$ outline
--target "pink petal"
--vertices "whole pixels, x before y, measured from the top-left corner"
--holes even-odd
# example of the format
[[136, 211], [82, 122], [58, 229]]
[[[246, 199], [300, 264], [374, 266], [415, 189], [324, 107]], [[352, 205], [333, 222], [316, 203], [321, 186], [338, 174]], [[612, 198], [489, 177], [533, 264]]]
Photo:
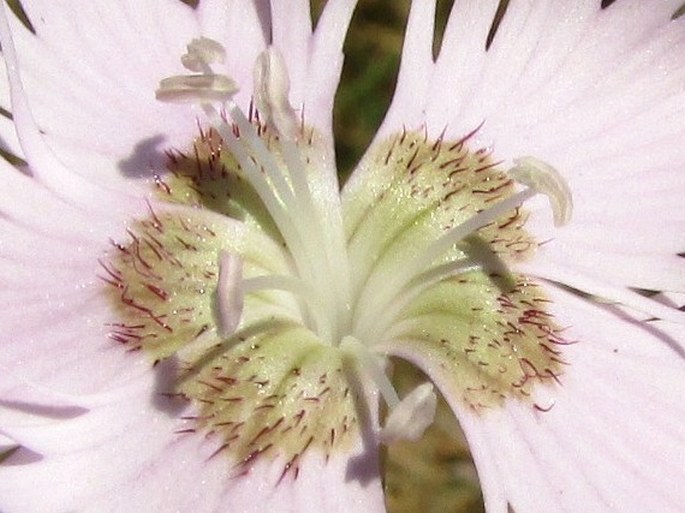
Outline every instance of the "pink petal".
[[0, 312], [0, 323], [3, 327], [3, 342], [0, 346], [0, 366], [7, 369], [0, 378], [0, 398], [22, 400], [19, 389], [8, 395], [9, 372], [58, 390], [76, 392], [91, 392], [109, 387], [126, 379], [135, 368], [135, 358], [119, 348], [108, 338], [111, 323], [117, 321], [109, 300], [104, 296], [102, 276], [107, 274], [97, 261], [110, 246], [109, 238], [120, 239], [126, 228], [121, 217], [143, 214], [120, 201], [118, 210], [105, 217], [69, 204], [53, 196], [49, 191], [16, 170], [0, 162], [4, 180], [4, 193], [0, 197], [0, 282], [4, 286], [0, 294], [3, 306]]
[[0, 435], [0, 457], [1, 459], [2, 455], [16, 447], [16, 443], [11, 439], [2, 435]]
[[[5, 116], [0, 116], [0, 148], [18, 157], [22, 157], [23, 153], [19, 144], [14, 124], [11, 119]], [[9, 113], [11, 110], [10, 101], [9, 82], [6, 75], [0, 72], [0, 107]], [[0, 54], [0, 66], [4, 67], [4, 60]]]
[[311, 11], [308, 0], [294, 0], [284, 1], [271, 2], [271, 15], [273, 27], [272, 38], [272, 44], [280, 49], [286, 61], [292, 85], [291, 94], [291, 101], [294, 105], [299, 107], [306, 98], [303, 94], [308, 72], [307, 59], [312, 31]]
[[682, 84], [685, 79], [683, 18], [671, 22], [671, 15], [681, 3], [676, 0], [656, 3], [622, 0], [603, 10], [594, 0], [555, 5], [542, 1], [510, 4], [490, 49], [486, 53], [485, 42], [498, 2], [492, 1], [459, 3], [453, 8], [438, 59], [434, 64], [429, 50], [432, 37], [431, 4], [415, 2], [410, 19], [396, 96], [376, 140], [426, 123], [429, 134], [436, 138], [446, 127], [448, 136], [462, 135], [485, 123], [476, 136], [476, 144], [494, 148], [494, 157], [507, 161], [522, 155], [534, 155], [552, 164], [568, 179], [576, 205], [572, 222], [562, 230], [550, 231], [548, 209], [534, 209], [528, 226], [540, 242], [555, 238], [544, 249], [556, 262], [599, 272], [609, 280], [637, 287], [656, 289], [682, 289], [685, 284], [682, 260], [674, 256], [684, 250], [685, 211], [683, 204], [685, 149], [680, 142], [685, 131], [685, 98]]
[[[433, 56], [433, 41], [431, 36], [434, 31], [436, 4], [435, 0], [423, 2], [412, 2], [405, 32], [404, 47], [401, 66], [394, 95], [393, 102], [399, 105], [403, 105], [403, 109], [391, 109], [383, 124], [394, 126], [401, 123], [405, 123], [409, 126], [419, 125], [422, 121], [422, 102], [427, 95], [434, 67]], [[402, 116], [395, 121], [391, 116]]]
[[121, 206], [116, 196], [103, 196], [104, 188], [89, 181], [67, 169], [46, 143], [46, 136], [38, 126], [30, 109], [18, 69], [17, 57], [5, 14], [5, 7], [0, 8], [0, 34], [3, 40], [3, 48], [9, 74], [14, 119], [20, 138], [21, 144], [29, 164], [39, 180], [52, 189], [60, 196], [78, 204], [87, 205], [92, 211], [109, 212], [120, 212]]
[[[685, 414], [683, 375], [685, 368], [685, 328], [676, 324], [640, 321], [613, 307], [597, 305], [550, 286], [551, 308], [561, 326], [568, 326], [564, 333], [565, 338], [578, 343], [562, 347], [564, 360], [569, 361], [558, 387], [537, 387], [535, 400], [538, 408], [511, 400], [502, 407], [474, 415], [445, 387], [442, 391], [459, 417], [472, 447], [472, 452], [483, 484], [498, 479], [510, 504], [517, 513], [595, 511], [666, 511], [678, 512], [685, 501], [685, 492], [679, 484], [682, 478], [682, 462], [685, 457], [685, 432], [681, 420]], [[419, 365], [441, 386], [448, 381], [442, 369], [421, 355], [399, 351], [399, 355]], [[485, 499], [496, 503], [500, 493], [495, 484], [484, 486]]]
[[[83, 398], [91, 411], [71, 418], [2, 428], [25, 446], [0, 467], [0, 507], [7, 512], [34, 511], [57, 512], [66, 510], [112, 512], [144, 511], [243, 512], [284, 512], [319, 511], [344, 512], [359, 508], [369, 512], [384, 511], [375, 447], [366, 446], [372, 439], [361, 441], [346, 454], [333, 454], [328, 459], [314, 452], [305, 454], [299, 462], [299, 472], [284, 473], [284, 461], [258, 461], [247, 474], [236, 473], [235, 464], [222, 454], [214, 454], [222, 444], [221, 437], [181, 431], [193, 426], [177, 416], [192, 413], [184, 410], [185, 406], [162, 398], [149, 399], [159, 392], [152, 373], [124, 388], [104, 395]], [[37, 485], [41, 490], [41, 494], [31, 493]]]
[[[305, 119], [313, 125], [321, 128], [324, 136], [328, 138], [332, 131], [333, 102], [337, 90], [344, 59], [342, 48], [357, 0], [332, 0], [327, 2], [321, 14], [314, 32], [309, 42], [306, 80], [301, 88], [295, 90], [305, 104], [304, 109]], [[329, 142], [332, 157], [332, 134]], [[296, 95], [295, 102], [299, 101]], [[289, 4], [283, 0], [284, 5]]]
[[175, 0], [118, 3], [115, 9], [109, 2], [89, 2], [77, 5], [67, 2], [63, 5], [37, 0], [22, 2], [37, 32], [37, 37], [27, 31], [11, 15], [12, 35], [17, 45], [28, 103], [47, 144], [63, 164], [81, 174], [95, 178], [101, 183], [115, 184], [132, 176], [149, 175], [151, 170], [162, 168], [165, 159], [162, 150], [172, 144], [188, 144], [196, 132], [192, 114], [182, 109], [170, 108], [155, 101], [154, 92], [160, 79], [177, 71], [185, 43], [198, 32], [193, 11]]
[[14, 124], [10, 119], [0, 115], [0, 148], [4, 151], [20, 158], [23, 154], [15, 129]]

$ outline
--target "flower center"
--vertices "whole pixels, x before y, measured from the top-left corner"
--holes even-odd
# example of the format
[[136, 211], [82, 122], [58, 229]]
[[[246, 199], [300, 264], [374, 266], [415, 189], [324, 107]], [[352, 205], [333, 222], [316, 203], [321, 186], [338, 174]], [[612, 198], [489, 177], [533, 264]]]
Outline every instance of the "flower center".
[[191, 42], [181, 62], [194, 74], [162, 79], [156, 97], [165, 102], [196, 102], [209, 125], [195, 142], [192, 153], [169, 151], [169, 175], [155, 177], [162, 204], [151, 207], [150, 216], [131, 227], [131, 241], [115, 244], [115, 254], [103, 260], [104, 278], [115, 289], [114, 301], [122, 313], [122, 322], [112, 327], [112, 338], [132, 349], [146, 349], [157, 361], [173, 356], [179, 363], [177, 394], [197, 402], [202, 412], [192, 418], [211, 433], [221, 432], [234, 457], [249, 464], [255, 457], [278, 448], [293, 462], [312, 445], [330, 451], [352, 435], [364, 397], [355, 391], [371, 383], [390, 407], [382, 437], [386, 442], [419, 436], [432, 419], [436, 399], [430, 383], [400, 399], [387, 372], [388, 347], [429, 352], [454, 368], [455, 386], [472, 408], [490, 407], [509, 396], [528, 398], [533, 381], [556, 381], [563, 363], [555, 346], [564, 342], [543, 307], [546, 300], [534, 283], [509, 271], [507, 263], [529, 253], [536, 244], [524, 231], [520, 205], [539, 192], [549, 196], [556, 223], [568, 221], [571, 206], [569, 190], [553, 168], [530, 157], [519, 159], [507, 175], [499, 170], [486, 152], [467, 150], [468, 137], [453, 143], [428, 141], [421, 133], [406, 132], [378, 146], [359, 164], [367, 182], [347, 184], [341, 195], [335, 177], [326, 174], [325, 138], [305, 122], [288, 101], [289, 79], [281, 55], [271, 47], [260, 56], [255, 66], [254, 108], [246, 115], [232, 99], [237, 89], [234, 80], [214, 72], [212, 66], [223, 58], [223, 47], [204, 38]]
[[[266, 117], [265, 123], [256, 127], [230, 98], [237, 91], [232, 80], [212, 71], [210, 64], [223, 58], [223, 49], [215, 42], [204, 38], [192, 42], [182, 60], [187, 69], [204, 72], [200, 75], [171, 77], [161, 82], [157, 97], [164, 101], [192, 101], [200, 103], [213, 129], [238, 161], [238, 165], [266, 208], [293, 259], [295, 276], [262, 276], [239, 283], [221, 283], [238, 295], [242, 295], [244, 286], [253, 292], [262, 289], [280, 289], [295, 295], [304, 309], [302, 316], [305, 323], [327, 344], [337, 346], [347, 337], [360, 338], [370, 345], [375, 341], [367, 333], [370, 318], [377, 322], [394, 298], [434, 283], [446, 277], [483, 267], [487, 257], [450, 259], [438, 267], [433, 265], [478, 230], [519, 207], [527, 200], [540, 192], [550, 197], [556, 225], [568, 222], [571, 212], [570, 191], [559, 174], [551, 166], [531, 157], [518, 159], [508, 176], [527, 186], [523, 190], [483, 209], [447, 231], [404, 266], [404, 272], [384, 282], [354, 287], [356, 266], [348, 257], [345, 236], [339, 224], [323, 225], [309, 185], [308, 171], [299, 147], [305, 137], [302, 125], [288, 100], [289, 82], [286, 67], [278, 51], [272, 48], [261, 54], [255, 68], [255, 100], [260, 113]], [[231, 305], [231, 312], [219, 305], [219, 315], [226, 320], [235, 316], [235, 300], [221, 302]], [[276, 145], [268, 148], [258, 131], [272, 129]], [[221, 99], [233, 124], [228, 122], [210, 102]], [[334, 215], [341, 221], [343, 214], [334, 201]], [[238, 281], [239, 273], [230, 273]], [[222, 324], [234, 324], [223, 319]]]

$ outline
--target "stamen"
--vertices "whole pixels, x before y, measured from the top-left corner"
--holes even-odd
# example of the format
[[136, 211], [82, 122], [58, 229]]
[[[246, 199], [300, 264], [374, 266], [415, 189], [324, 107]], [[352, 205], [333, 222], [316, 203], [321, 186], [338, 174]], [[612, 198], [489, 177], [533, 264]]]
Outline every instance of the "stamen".
[[378, 357], [370, 352], [369, 349], [356, 338], [351, 336], [345, 336], [340, 343], [340, 349], [347, 352], [351, 356], [361, 365], [363, 371], [371, 378], [378, 388], [381, 395], [390, 409], [396, 408], [400, 403], [399, 397], [392, 384], [387, 376], [383, 365], [378, 361]]
[[330, 227], [321, 226], [321, 217], [316, 210], [309, 185], [306, 170], [296, 144], [300, 136], [300, 124], [298, 116], [289, 102], [290, 83], [285, 61], [277, 48], [270, 47], [258, 57], [254, 71], [255, 99], [258, 110], [264, 115], [269, 126], [279, 135], [282, 152], [296, 200], [292, 207], [293, 213], [297, 212], [300, 226], [308, 227], [304, 233], [309, 237], [312, 247], [321, 249], [323, 253], [318, 260], [330, 263], [335, 272], [323, 269], [324, 279], [336, 281], [336, 290], [340, 295], [339, 301], [329, 297], [328, 303], [337, 305], [335, 324], [339, 326], [337, 337], [341, 336], [350, 321], [349, 301], [350, 295], [348, 265], [344, 258], [344, 234], [334, 233]]
[[290, 86], [289, 78], [284, 60], [277, 48], [271, 46], [261, 53], [257, 59], [254, 70], [255, 100], [258, 110], [266, 116], [266, 122], [275, 129], [277, 133], [290, 140], [295, 140], [299, 132], [299, 125], [298, 118], [288, 99]]
[[207, 103], [228, 101], [238, 90], [237, 84], [230, 77], [214, 73], [210, 65], [215, 62], [222, 62], [225, 58], [225, 49], [221, 44], [209, 38], [202, 37], [192, 40], [187, 46], [187, 53], [181, 57], [181, 62], [186, 69], [201, 73], [196, 75], [179, 75], [162, 79], [155, 94], [157, 100], [170, 103]]
[[[396, 273], [390, 277], [378, 275], [368, 281], [364, 291], [360, 297], [357, 310], [362, 316], [371, 317], [375, 316], [379, 310], [383, 311], [387, 302], [398, 295], [407, 284], [426, 269], [431, 267], [435, 261], [471, 234], [519, 206], [524, 202], [538, 193], [534, 189], [528, 188], [486, 209], [445, 233], [415, 258], [406, 264], [404, 273]], [[359, 318], [354, 326], [359, 327]]]
[[244, 300], [244, 293], [242, 275], [243, 262], [241, 257], [237, 254], [221, 251], [219, 257], [219, 274], [217, 290], [217, 305], [219, 334], [223, 337], [229, 337], [235, 332], [240, 322], [242, 315]]
[[365, 340], [370, 340], [372, 344], [379, 343], [387, 338], [387, 330], [393, 325], [404, 308], [430, 286], [448, 277], [482, 269], [483, 265], [470, 259], [461, 259], [436, 266], [417, 275], [404, 286], [400, 292], [390, 297], [375, 297], [375, 307], [381, 306], [385, 300], [386, 306], [382, 308], [383, 314], [381, 318], [375, 313], [379, 310], [373, 309], [366, 310], [369, 315], [362, 315], [356, 325], [355, 333]]
[[554, 168], [539, 160], [531, 157], [516, 159], [517, 166], [510, 171], [513, 178], [529, 187], [484, 210], [446, 233], [429, 247], [415, 265], [418, 270], [424, 268], [451, 248], [472, 233], [493, 222], [508, 212], [519, 207], [529, 199], [539, 193], [545, 194], [550, 200], [556, 227], [565, 224], [570, 218], [572, 210], [572, 201], [570, 189], [563, 178]]
[[190, 71], [206, 73], [211, 73], [211, 69], [209, 65], [216, 62], [223, 63], [226, 56], [225, 48], [218, 42], [212, 39], [204, 37], [200, 37], [192, 40], [187, 46], [187, 53], [181, 57], [181, 61], [184, 67]]
[[375, 384], [389, 409], [389, 414], [385, 424], [380, 433], [381, 442], [388, 444], [400, 440], [416, 440], [421, 437], [427, 427], [433, 422], [437, 404], [437, 398], [431, 383], [425, 383], [417, 387], [401, 400], [386, 373], [383, 365], [378, 359], [378, 355], [371, 353], [367, 347], [354, 337], [346, 335], [340, 344], [340, 348], [352, 356], [366, 374]]
[[239, 107], [233, 103], [228, 106], [228, 113], [240, 132], [240, 140], [244, 141], [251, 150], [252, 155], [258, 164], [264, 167], [264, 170], [271, 181], [277, 194], [282, 202], [287, 205], [294, 205], [295, 202], [292, 190], [285, 178], [283, 171], [276, 162], [274, 157], [253, 126]]
[[[291, 293], [306, 308], [302, 309], [303, 313], [309, 313], [313, 318], [315, 330], [319, 335], [323, 342], [329, 342], [333, 340], [329, 332], [330, 326], [324, 307], [325, 303], [321, 296], [320, 291], [312, 286], [308, 282], [294, 276], [280, 275], [263, 275], [244, 280], [243, 285], [245, 294], [257, 292], [265, 290], [279, 290]], [[310, 325], [307, 319], [303, 319], [305, 324]]]
[[570, 189], [563, 178], [554, 168], [539, 160], [531, 157], [526, 157], [514, 160], [518, 164], [509, 173], [514, 178], [529, 187], [484, 210], [446, 233], [429, 247], [417, 264], [418, 269], [424, 268], [470, 234], [498, 219], [508, 212], [519, 207], [529, 199], [539, 193], [544, 194], [549, 197], [555, 221], [555, 225], [559, 226], [566, 223], [570, 218], [572, 210], [572, 201]]
[[385, 306], [426, 269], [430, 269], [437, 260], [473, 233], [502, 217], [539, 193], [549, 196], [556, 225], [564, 224], [570, 219], [572, 208], [571, 192], [563, 177], [552, 167], [536, 158], [528, 157], [514, 160], [517, 164], [512, 170], [515, 179], [519, 179], [528, 187], [478, 213], [445, 233], [422, 253], [407, 264], [403, 273], [397, 273], [391, 276], [377, 275], [369, 280], [358, 301], [357, 313], [359, 317], [355, 319], [355, 332], [366, 338], [368, 334], [365, 330], [368, 325], [367, 319], [378, 317], [378, 311], [383, 313], [379, 316], [384, 319], [386, 314]]
[[509, 171], [509, 175], [517, 181], [547, 196], [552, 208], [555, 227], [566, 225], [570, 220], [573, 208], [572, 193], [566, 181], [557, 170], [548, 164], [534, 157], [527, 156], [514, 159], [516, 166]]
[[[224, 59], [226, 53], [220, 44], [210, 39], [200, 38], [190, 42], [181, 63], [188, 69], [203, 74], [171, 77], [161, 81], [156, 97], [162, 101], [199, 103], [210, 123], [218, 132], [229, 151], [234, 155], [246, 177], [264, 203], [282, 235], [292, 255], [299, 277], [296, 284], [278, 282], [276, 287], [293, 292], [304, 309], [302, 315], [306, 324], [313, 328], [309, 321], [313, 319], [319, 335], [330, 343], [337, 343], [350, 322], [348, 264], [344, 259], [344, 235], [323, 225], [311, 193], [306, 167], [300, 154], [297, 144], [300, 139], [300, 121], [288, 98], [290, 84], [286, 66], [282, 56], [276, 48], [269, 48], [258, 57], [255, 67], [255, 100], [258, 108], [277, 137], [285, 166], [277, 160], [253, 124], [231, 99], [237, 90], [236, 85], [230, 78], [213, 73], [210, 63]], [[315, 299], [303, 301], [302, 286], [303, 282], [319, 293], [309, 296]], [[235, 130], [219, 112], [213, 102], [224, 104], [228, 116], [235, 125]], [[338, 286], [321, 288], [313, 284], [327, 283], [333, 280]]]
[[238, 90], [236, 83], [227, 76], [218, 74], [203, 74], [199, 75], [182, 75], [169, 77], [161, 80], [155, 95], [157, 100], [168, 103], [199, 103], [222, 102], [228, 101]]
[[421, 257], [416, 262], [414, 266], [416, 270], [412, 275], [429, 265], [457, 244], [473, 233], [491, 223], [520, 206], [526, 201], [536, 195], [538, 191], [532, 188], [527, 188], [484, 210], [447, 232], [440, 238], [429, 246]]
[[[293, 255], [299, 274], [306, 277], [314, 267], [314, 262], [309, 261], [304, 242], [298, 228], [302, 224], [292, 221], [293, 212], [288, 209], [285, 205], [293, 205], [292, 193], [287, 184], [282, 178], [281, 173], [273, 161], [273, 157], [258, 136], [254, 128], [246, 119], [240, 110], [235, 105], [230, 111], [241, 132], [241, 139], [238, 139], [231, 129], [224, 121], [214, 107], [205, 103], [203, 107], [211, 124], [218, 132], [226, 146], [237, 159], [248, 180], [263, 202], [285, 240], [287, 245]], [[257, 168], [257, 162], [264, 167], [275, 188], [272, 188], [261, 169]], [[251, 155], [246, 149], [252, 150]], [[248, 139], [250, 144], [245, 144]]]
[[437, 406], [437, 398], [432, 383], [428, 382], [418, 386], [406, 396], [390, 411], [385, 424], [380, 433], [381, 442], [387, 445], [400, 440], [418, 440], [423, 434], [429, 425], [433, 423]]

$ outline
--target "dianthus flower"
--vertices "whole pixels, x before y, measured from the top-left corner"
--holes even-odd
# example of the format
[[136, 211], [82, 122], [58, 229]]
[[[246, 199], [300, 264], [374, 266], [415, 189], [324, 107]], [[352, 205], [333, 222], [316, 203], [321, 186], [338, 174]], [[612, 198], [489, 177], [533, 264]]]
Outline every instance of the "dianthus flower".
[[[0, 275], [3, 299], [0, 351], [0, 443], [7, 447], [0, 466], [0, 509], [4, 512], [384, 512], [379, 453], [381, 445], [419, 438], [433, 419], [439, 390], [461, 423], [476, 464], [488, 513], [681, 511], [685, 498], [684, 364], [685, 220], [685, 28], [674, 1], [619, 0], [606, 7], [595, 1], [513, 0], [492, 28], [499, 2], [475, 0], [455, 3], [437, 57], [433, 55], [435, 1], [412, 1], [395, 97], [379, 132], [347, 183], [339, 187], [333, 147], [332, 107], [343, 61], [342, 45], [355, 1], [329, 0], [313, 30], [308, 1], [203, 1], [194, 9], [175, 0], [78, 1], [24, 0], [29, 29], [4, 7], [0, 32], [9, 81], [2, 84], [1, 140], [13, 163], [0, 162]], [[393, 382], [393, 357], [411, 361], [428, 379], [400, 398]]]

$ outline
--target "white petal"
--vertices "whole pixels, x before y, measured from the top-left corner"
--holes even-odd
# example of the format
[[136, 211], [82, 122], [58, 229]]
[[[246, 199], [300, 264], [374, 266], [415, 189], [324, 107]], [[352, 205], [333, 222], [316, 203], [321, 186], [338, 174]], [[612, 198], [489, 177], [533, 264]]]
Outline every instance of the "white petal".
[[[682, 462], [685, 457], [685, 433], [681, 420], [685, 414], [683, 375], [685, 368], [685, 332], [681, 325], [640, 321], [615, 307], [594, 304], [556, 288], [548, 288], [551, 299], [549, 309], [565, 329], [565, 339], [578, 343], [562, 347], [564, 360], [569, 361], [558, 387], [536, 389], [536, 406], [513, 401], [476, 415], [466, 410], [456, 394], [451, 396], [448, 387], [441, 390], [459, 417], [468, 439], [473, 441], [473, 454], [482, 482], [489, 483], [498, 478], [509, 502], [517, 513], [533, 513], [551, 511], [614, 511], [637, 512], [651, 510], [677, 512], [685, 501], [684, 489], [678, 484], [682, 477]], [[421, 366], [440, 388], [449, 379], [444, 370], [421, 355], [399, 350], [397, 354]], [[499, 497], [496, 486], [485, 486], [485, 494]]]
[[558, 262], [603, 274], [609, 280], [643, 288], [676, 290], [685, 287], [682, 260], [674, 256], [685, 251], [685, 209], [683, 205], [685, 149], [680, 142], [685, 129], [684, 52], [683, 18], [671, 22], [671, 15], [681, 3], [676, 0], [655, 3], [623, 0], [603, 10], [595, 1], [561, 2], [530, 1], [510, 4], [490, 49], [486, 52], [485, 41], [498, 1], [462, 2], [453, 7], [437, 63], [433, 64], [428, 47], [433, 38], [430, 20], [411, 15], [421, 30], [410, 27], [404, 50], [396, 97], [377, 138], [425, 123], [429, 134], [435, 138], [446, 128], [448, 137], [467, 134], [484, 122], [474, 139], [476, 145], [493, 148], [495, 157], [506, 161], [529, 154], [550, 163], [566, 177], [573, 194], [575, 209], [573, 221], [562, 230], [552, 230], [547, 210], [534, 209], [528, 226], [540, 242], [552, 239], [544, 250]]
[[163, 150], [170, 145], [187, 145], [196, 132], [191, 111], [162, 105], [154, 99], [154, 91], [160, 79], [177, 72], [184, 45], [198, 32], [193, 12], [180, 2], [168, 0], [118, 3], [115, 9], [109, 2], [88, 2], [77, 5], [67, 2], [54, 3], [35, 0], [22, 3], [37, 32], [36, 36], [28, 32], [12, 17], [13, 33], [31, 111], [44, 134], [45, 141], [63, 164], [84, 175], [94, 177], [101, 183], [118, 183], [133, 176], [149, 176], [152, 169], [159, 171], [165, 161]]
[[[74, 418], [11, 428], [11, 437], [34, 451], [33, 456], [24, 448], [0, 466], [0, 507], [7, 513], [28, 511], [61, 512], [65, 510], [99, 513], [141, 511], [189, 511], [204, 513], [328, 511], [341, 513], [360, 508], [370, 512], [384, 512], [375, 444], [372, 438], [359, 439], [348, 453], [332, 454], [329, 459], [313, 452], [306, 454], [285, 474], [285, 461], [259, 460], [246, 474], [236, 473], [236, 465], [223, 453], [216, 453], [223, 443], [221, 437], [185, 431], [194, 428], [190, 422], [180, 420], [179, 416], [192, 414], [183, 403], [179, 404], [158, 395], [160, 388], [151, 372], [126, 388], [99, 398], [86, 398], [91, 410]], [[37, 487], [41, 490], [41, 494], [31, 493]]]

